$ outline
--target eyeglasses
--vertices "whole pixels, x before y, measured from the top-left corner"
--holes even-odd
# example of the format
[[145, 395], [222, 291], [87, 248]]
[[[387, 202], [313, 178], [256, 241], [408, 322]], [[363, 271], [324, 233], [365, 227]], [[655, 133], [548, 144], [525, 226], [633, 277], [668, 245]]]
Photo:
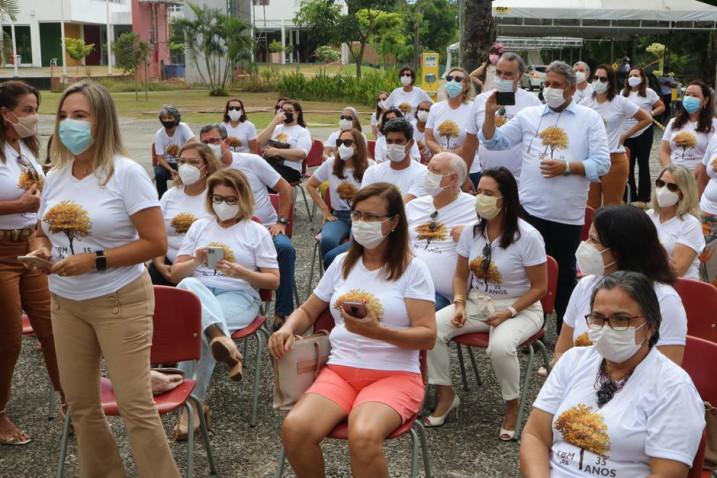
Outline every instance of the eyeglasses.
[[669, 183], [664, 181], [658, 178], [655, 182], [655, 186], [658, 188], [667, 187], [668, 191], [675, 192], [679, 191], [679, 186], [675, 183]]
[[229, 111], [240, 111], [243, 109], [239, 106], [231, 106], [226, 109]]
[[336, 142], [336, 146], [338, 147], [342, 145], [343, 144], [348, 147], [350, 147], [354, 144], [354, 140], [352, 139], [337, 139]]
[[609, 327], [616, 331], [623, 331], [630, 327], [630, 320], [640, 318], [643, 316], [633, 316], [626, 313], [616, 313], [608, 317], [605, 316], [597, 312], [592, 312], [585, 316], [586, 322], [589, 329], [594, 330], [601, 330], [606, 323], [610, 326]]
[[215, 204], [219, 204], [224, 203], [230, 206], [237, 205], [238, 203], [238, 198], [236, 197], [226, 197], [218, 195], [212, 195], [212, 203]]
[[448, 75], [447, 74], [446, 79], [447, 82], [454, 81], [458, 83], [459, 83], [463, 82], [465, 78], [462, 76], [452, 75]]
[[211, 138], [203, 140], [202, 143], [206, 145], [217, 144], [221, 144], [223, 140], [221, 138], [217, 138], [215, 137], [216, 138]]
[[608, 78], [606, 77], [599, 76], [595, 76], [594, 79], [604, 83], [608, 82]]
[[412, 75], [408, 74], [403, 74], [400, 76], [408, 78], [412, 78]]
[[490, 266], [492, 254], [492, 243], [486, 242], [482, 250], [483, 259], [481, 263], [481, 269], [484, 275], [488, 273]]
[[194, 159], [189, 159], [179, 158], [177, 162], [179, 166], [185, 164], [193, 166], [200, 167], [203, 165], [202, 161]]
[[379, 222], [389, 217], [388, 215], [379, 215], [371, 213], [366, 213], [359, 211], [354, 210], [350, 214], [352, 221], [360, 221], [362, 220], [366, 222]]
[[340, 118], [342, 120], [348, 120], [352, 121], [354, 120], [353, 116], [347, 115], [341, 115]]

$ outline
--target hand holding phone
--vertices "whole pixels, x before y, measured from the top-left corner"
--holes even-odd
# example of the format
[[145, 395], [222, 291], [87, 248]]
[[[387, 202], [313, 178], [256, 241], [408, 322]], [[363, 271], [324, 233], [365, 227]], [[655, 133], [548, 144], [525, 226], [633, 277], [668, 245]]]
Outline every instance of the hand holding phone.
[[496, 96], [497, 104], [504, 106], [515, 105], [515, 94], [513, 90], [513, 80], [508, 80], [500, 79], [497, 83], [497, 94]]
[[342, 310], [347, 314], [357, 318], [366, 318], [367, 312], [366, 305], [362, 302], [351, 301], [347, 301], [342, 303]]
[[207, 267], [211, 269], [216, 269], [218, 262], [224, 259], [224, 249], [220, 247], [207, 247]]
[[46, 259], [37, 256], [27, 255], [22, 256], [18, 256], [16, 259], [27, 266], [36, 268], [42, 271], [48, 271], [53, 266], [52, 262]]

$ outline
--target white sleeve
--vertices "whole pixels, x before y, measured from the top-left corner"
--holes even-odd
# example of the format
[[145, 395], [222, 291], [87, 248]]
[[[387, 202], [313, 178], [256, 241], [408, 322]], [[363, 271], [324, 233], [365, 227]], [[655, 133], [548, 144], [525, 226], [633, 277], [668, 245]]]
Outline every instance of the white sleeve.
[[659, 398], [655, 397], [655, 407], [647, 412], [647, 434], [645, 442], [645, 454], [650, 457], [673, 460], [691, 466], [698, 449], [705, 425], [705, 418], [704, 405], [693, 385], [685, 380], [662, 392]]
[[539, 232], [531, 230], [529, 231], [524, 231], [521, 235], [520, 242], [522, 242], [520, 250], [524, 267], [529, 267], [544, 264], [547, 260], [544, 241]]
[[705, 240], [700, 222], [694, 216], [688, 215], [685, 221], [683, 222], [679, 237], [677, 239], [677, 243], [684, 245], [690, 248], [698, 254], [702, 253], [705, 246]]
[[402, 281], [405, 285], [404, 298], [409, 299], [423, 300], [435, 302], [435, 287], [429, 270], [425, 263], [420, 259], [414, 257], [405, 273], [406, 277]]
[[157, 192], [147, 172], [137, 163], [127, 158], [127, 163], [126, 170], [122, 172], [121, 185], [122, 196], [127, 213], [131, 216], [136, 213], [142, 210], [153, 207], [159, 207], [159, 202]]
[[649, 88], [647, 90], [647, 97], [650, 102], [653, 107], [655, 103], [660, 100], [660, 98], [655, 91]]
[[484, 119], [484, 109], [483, 107], [485, 103], [483, 95], [479, 95], [473, 102], [469, 115], [468, 122], [466, 126], [466, 134], [477, 135], [478, 132], [482, 127]]
[[420, 88], [416, 88], [419, 90], [420, 102], [429, 102], [433, 103], [433, 101], [429, 95], [422, 89]]
[[381, 136], [380, 138], [376, 140], [375, 145], [374, 154], [374, 158], [377, 163], [383, 163], [386, 159], [386, 145], [385, 136]]
[[184, 255], [192, 257], [194, 256], [194, 253], [197, 247], [197, 242], [199, 238], [201, 225], [205, 223], [205, 221], [199, 221], [194, 221], [183, 238], [180, 246], [177, 252], [177, 257]]
[[436, 115], [437, 117], [439, 107], [438, 104], [433, 104], [435, 105], [432, 105], [429, 111], [428, 118], [427, 117], [425, 128], [428, 129], [434, 129], [435, 121]]
[[586, 295], [591, 294], [595, 280], [595, 276], [586, 276], [581, 279], [571, 293], [567, 307], [563, 317], [563, 323], [574, 329], [575, 329], [578, 320], [583, 320], [585, 318], [581, 316], [590, 311], [582, 310], [582, 306], [585, 302]]
[[277, 254], [271, 235], [268, 230], [261, 225], [257, 224], [260, 237], [255, 253], [256, 266], [260, 268], [273, 269], [278, 269]]
[[421, 158], [419, 149], [418, 148], [417, 143], [418, 142], [414, 141], [410, 151], [410, 154], [413, 159], [419, 162]]
[[412, 195], [415, 197], [421, 197], [427, 195], [427, 193], [424, 188], [424, 180], [427, 169], [424, 168], [421, 174], [416, 176], [413, 180], [407, 191], [401, 191], [401, 194], [404, 196], [408, 194]]
[[460, 235], [459, 240], [457, 244], [456, 249], [457, 254], [465, 258], [470, 258], [470, 250], [472, 243], [474, 240], [473, 235], [474, 227], [477, 223], [473, 222], [466, 225]]
[[316, 179], [320, 182], [323, 182], [329, 179], [330, 173], [333, 167], [333, 161], [329, 159], [325, 161], [314, 171], [313, 176]]
[[541, 388], [535, 401], [532, 406], [551, 415], [555, 415], [565, 397], [569, 392], [568, 388], [570, 378], [575, 368], [575, 364], [579, 359], [571, 356], [577, 354], [581, 355], [584, 351], [579, 348], [571, 348], [561, 357], [552, 369], [545, 382]]
[[324, 302], [329, 303], [334, 292], [337, 280], [342, 271], [344, 260], [346, 253], [344, 253], [336, 257], [336, 258], [324, 273], [313, 292], [315, 296]]
[[161, 133], [161, 129], [155, 133], [154, 139], [155, 153], [155, 154], [160, 155], [164, 155], [165, 153], [165, 145], [162, 138], [160, 134]]
[[665, 141], [670, 141], [672, 133], [672, 126], [674, 122], [674, 118], [668, 122], [668, 123], [663, 134], [662, 140]]
[[196, 136], [194, 134], [193, 132], [189, 126], [185, 123], [180, 123], [180, 129], [182, 130], [182, 134], [183, 140], [181, 146]]
[[393, 102], [397, 100], [394, 93], [399, 89], [397, 88], [390, 93], [385, 102], [387, 109], [390, 109], [396, 107], [398, 106]]
[[252, 168], [261, 182], [269, 188], [273, 188], [282, 177], [276, 170], [269, 165], [269, 163], [259, 156], [255, 156], [253, 161], [251, 162]]
[[618, 95], [614, 98], [621, 98], [620, 102], [623, 113], [626, 118], [633, 118], [635, 114], [637, 114], [642, 109], [636, 104], [621, 95]]
[[249, 141], [256, 140], [257, 137], [257, 133], [255, 125], [251, 122], [250, 121], [246, 121]]
[[710, 165], [711, 161], [717, 161], [717, 134], [714, 134], [711, 139], [706, 148], [705, 154], [702, 161], [706, 168], [706, 171], [709, 177], [714, 179], [717, 178], [717, 174], [714, 170]]
[[662, 294], [658, 294], [659, 303], [662, 320], [659, 331], [659, 337], [658, 346], [677, 345], [685, 346], [687, 331], [687, 319], [685, 310], [680, 297], [676, 291], [670, 287], [669, 292]]
[[307, 156], [312, 146], [312, 139], [309, 132], [306, 128], [302, 128], [301, 134], [297, 139], [297, 143], [296, 148], [302, 150]]
[[377, 166], [378, 165], [373, 165], [375, 166], [371, 166], [365, 170], [361, 183], [361, 188], [365, 187], [376, 182], [373, 178], [373, 172]]
[[336, 147], [336, 140], [338, 139], [339, 133], [335, 131], [331, 133], [324, 144], [325, 147], [329, 147], [334, 148]]

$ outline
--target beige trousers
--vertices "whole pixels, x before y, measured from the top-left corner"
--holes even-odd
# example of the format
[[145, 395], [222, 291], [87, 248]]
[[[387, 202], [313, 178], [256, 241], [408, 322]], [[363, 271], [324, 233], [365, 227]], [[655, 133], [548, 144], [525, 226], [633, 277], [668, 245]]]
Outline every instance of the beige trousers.
[[72, 414], [72, 419], [78, 442], [81, 478], [122, 478], [126, 476], [120, 456], [100, 404], [100, 361], [104, 357], [114, 389], [120, 412], [127, 429], [130, 446], [140, 477], [179, 478], [179, 472], [173, 458], [152, 396], [150, 380], [150, 353], [154, 304], [153, 289], [146, 271], [141, 277], [112, 294], [92, 299], [77, 301], [52, 294], [52, 319], [61, 380]]

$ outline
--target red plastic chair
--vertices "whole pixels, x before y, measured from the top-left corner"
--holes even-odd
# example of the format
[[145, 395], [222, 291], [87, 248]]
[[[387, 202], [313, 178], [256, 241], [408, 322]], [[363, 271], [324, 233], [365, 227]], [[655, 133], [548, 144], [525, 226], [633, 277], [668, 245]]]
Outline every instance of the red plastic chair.
[[[425, 429], [419, 418], [418, 414], [416, 414], [400, 426], [386, 438], [391, 439], [399, 438], [410, 433], [411, 439], [411, 449], [412, 453], [410, 477], [413, 478], [417, 477], [418, 453], [418, 448], [420, 444], [423, 461], [425, 477], [431, 477], [431, 467], [425, 435]], [[316, 320], [313, 327], [314, 331], [322, 330], [331, 331], [335, 324], [334, 320], [327, 308]], [[336, 426], [327, 437], [340, 440], [348, 440], [348, 421], [344, 421]], [[276, 474], [276, 478], [281, 478], [283, 475], [286, 458], [285, 452], [282, 445], [279, 460], [279, 466]], [[427, 359], [426, 353], [423, 349], [420, 353], [420, 367], [425, 385], [426, 381]]]
[[585, 211], [585, 217], [584, 222], [581, 233], [581, 240], [586, 241], [589, 237], [589, 233], [593, 220], [593, 216], [595, 211], [592, 207], [586, 206]]
[[[537, 333], [521, 344], [519, 348], [527, 348], [529, 355], [527, 367], [521, 389], [521, 394], [514, 440], [519, 440], [525, 406], [527, 401], [527, 393], [530, 384], [535, 353], [534, 346], [538, 348], [542, 354], [545, 368], [549, 371], [550, 367], [545, 346], [542, 342], [545, 330], [541, 328]], [[489, 344], [489, 332], [475, 332], [454, 337], [452, 341], [458, 345], [458, 355], [464, 390], [469, 390], [463, 357], [460, 346], [466, 345], [478, 385], [482, 385], [472, 347], [486, 349]], [[547, 255], [548, 282], [547, 291], [541, 300], [543, 311], [546, 316], [554, 312], [555, 300], [555, 295], [557, 287], [558, 271], [558, 264], [553, 257]]]
[[690, 336], [697, 337], [717, 343], [717, 288], [711, 284], [691, 279], [683, 278], [679, 278], [674, 287], [680, 296], [686, 311], [688, 327], [688, 333]]
[[[172, 287], [154, 285], [155, 305], [150, 363], [173, 363], [199, 359], [201, 347], [201, 305], [198, 297], [192, 292]], [[192, 393], [196, 384], [195, 378], [185, 378], [184, 382], [175, 389], [154, 397], [156, 407], [160, 415], [168, 413], [183, 407], [188, 413], [188, 429], [193, 430], [194, 415], [189, 401], [193, 401], [199, 411], [202, 403]], [[115, 399], [111, 381], [106, 378], [101, 378], [101, 402], [105, 414], [109, 416], [120, 416], [120, 411]], [[204, 414], [199, 413], [201, 433], [210, 469], [210, 476], [217, 476], [217, 471], [212, 452]], [[64, 425], [57, 476], [61, 477], [63, 472], [70, 421], [70, 413], [68, 410]], [[188, 433], [187, 466], [186, 476], [191, 477], [193, 473], [193, 449], [194, 433]]]
[[[249, 325], [232, 333], [231, 338], [236, 342], [244, 339], [243, 355], [245, 364], [247, 361], [247, 349], [246, 345], [249, 337], [254, 337], [256, 344], [256, 348], [254, 364], [254, 374], [252, 386], [252, 397], [250, 411], [249, 423], [250, 427], [255, 427], [257, 423], [258, 397], [261, 368], [261, 364], [264, 350], [270, 334], [266, 326], [266, 317], [262, 315], [258, 315]], [[269, 294], [269, 299], [271, 299], [271, 292], [267, 291]]]
[[159, 163], [158, 158], [157, 160], [156, 148], [154, 143], [152, 143], [151, 150], [152, 166], [154, 167], [158, 165]]
[[375, 159], [375, 149], [376, 141], [374, 140], [369, 140], [367, 144], [368, 150], [368, 155], [371, 159]]

